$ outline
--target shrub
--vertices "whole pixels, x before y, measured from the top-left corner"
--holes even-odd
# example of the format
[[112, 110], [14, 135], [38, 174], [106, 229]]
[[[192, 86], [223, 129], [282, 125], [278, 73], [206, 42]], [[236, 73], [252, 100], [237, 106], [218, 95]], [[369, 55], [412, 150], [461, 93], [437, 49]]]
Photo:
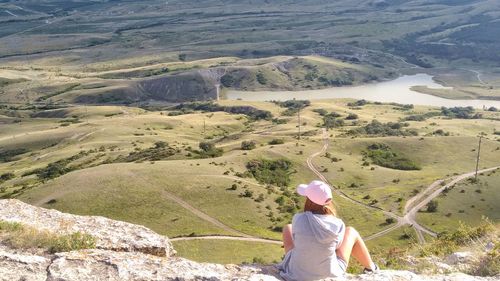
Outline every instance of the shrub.
[[0, 149], [0, 162], [10, 162], [16, 160], [17, 158], [16, 156], [29, 152], [29, 150], [22, 148], [15, 148], [17, 149], [7, 150]]
[[352, 107], [353, 106], [363, 106], [370, 103], [370, 102], [367, 101], [363, 99], [361, 100], [357, 100], [357, 101], [352, 103], [348, 103], [347, 105]]
[[440, 129], [436, 130], [433, 133], [433, 135], [448, 136], [450, 135], [449, 132], [445, 132], [444, 130]]
[[271, 184], [279, 186], [287, 186], [290, 182], [290, 170], [292, 167], [292, 163], [288, 160], [284, 159], [272, 160], [264, 159], [259, 160], [255, 160], [249, 161], [246, 165], [246, 167], [250, 173], [254, 176], [255, 179], [261, 183], [267, 184]]
[[258, 83], [263, 85], [267, 84], [267, 79], [264, 75], [263, 73], [259, 72], [256, 76]]
[[5, 181], [15, 178], [15, 175], [13, 173], [9, 172], [7, 173], [3, 173], [5, 174], [0, 175], [0, 182], [3, 181]]
[[312, 111], [317, 113], [321, 116], [324, 116], [328, 114], [328, 111], [324, 109], [320, 108], [321, 109], [313, 109]]
[[344, 119], [349, 120], [354, 120], [359, 118], [357, 114], [351, 113]]
[[285, 119], [273, 118], [272, 121], [274, 124], [279, 124], [277, 125], [282, 124], [287, 124], [288, 121]]
[[336, 118], [339, 117], [340, 117], [340, 115], [336, 113], [332, 112], [333, 113], [328, 114], [323, 117], [323, 126], [327, 129], [340, 127], [344, 126], [344, 120]]
[[428, 212], [437, 212], [438, 204], [438, 202], [434, 200], [432, 200], [426, 205], [427, 211]]
[[44, 249], [50, 253], [63, 252], [84, 249], [88, 249], [95, 248], [95, 238], [88, 234], [78, 232], [65, 235], [60, 235], [44, 230], [40, 230], [22, 225], [20, 223], [0, 221], [0, 234], [4, 243], [15, 249], [30, 249], [35, 248]]
[[419, 170], [422, 168], [410, 159], [393, 151], [388, 145], [380, 143], [375, 143], [368, 146], [368, 150], [363, 153], [370, 158], [373, 162], [375, 164], [383, 167], [401, 170]]
[[225, 74], [225, 75], [221, 77], [221, 84], [225, 87], [229, 88], [230, 87], [234, 84], [235, 80], [233, 76], [229, 74]]
[[210, 142], [200, 142], [199, 145], [200, 150], [198, 151], [197, 152], [201, 158], [212, 158], [222, 156], [223, 152], [224, 151], [220, 148], [216, 148], [214, 144]]
[[166, 115], [171, 116], [177, 116], [182, 115], [185, 113], [181, 111], [171, 111]]
[[122, 157], [118, 157], [114, 162], [128, 162], [151, 161], [158, 161], [167, 159], [171, 156], [175, 155], [176, 150], [168, 145], [168, 143], [161, 141], [159, 141], [153, 145], [155, 146], [141, 150], [140, 148], [136, 151], [130, 152], [128, 156]]
[[469, 106], [467, 107], [456, 107], [450, 108], [442, 107], [441, 109], [441, 113], [446, 116], [451, 118], [466, 119], [476, 119], [481, 118], [481, 114], [474, 114], [475, 111], [473, 107]]
[[386, 224], [390, 224], [395, 223], [395, 219], [393, 218], [388, 218], [385, 220]]
[[244, 197], [249, 198], [253, 197], [253, 191], [251, 191], [247, 189], [248, 190], [245, 190], [242, 194], [241, 192], [240, 197]]
[[289, 100], [281, 102], [282, 101], [275, 101], [273, 102], [281, 107], [288, 108], [281, 114], [284, 116], [291, 116], [297, 114], [298, 110], [299, 110], [310, 105], [310, 101], [308, 100], [297, 100], [293, 99], [295, 100]]
[[267, 144], [271, 145], [275, 145], [284, 144], [284, 140], [282, 139], [274, 139], [268, 142], [270, 143]]
[[270, 111], [260, 110], [251, 106], [222, 106], [212, 102], [193, 102], [191, 103], [183, 103], [173, 107], [170, 109], [179, 110], [183, 112], [187, 112], [195, 110], [197, 111], [214, 112], [227, 112], [233, 114], [243, 114], [254, 120], [271, 120], [273, 116]]
[[30, 171], [23, 174], [23, 176], [31, 175], [36, 174], [39, 179], [46, 180], [52, 179], [60, 176], [75, 170], [79, 167], [75, 166], [69, 167], [68, 165], [72, 162], [81, 158], [89, 154], [90, 152], [81, 151], [81, 152], [68, 158], [62, 159], [55, 162], [50, 163], [45, 167]]
[[434, 111], [432, 112], [428, 112], [423, 114], [417, 115], [411, 115], [404, 118], [402, 119], [405, 121], [424, 121], [428, 119], [429, 118], [441, 115], [441, 112], [438, 112]]
[[447, 255], [452, 253], [462, 246], [469, 244], [471, 240], [478, 239], [485, 236], [488, 232], [492, 230], [492, 226], [490, 222], [484, 220], [479, 226], [475, 227], [471, 227], [461, 223], [455, 232], [450, 233], [446, 232], [438, 234], [438, 238], [427, 244], [420, 249], [420, 255], [422, 256], [437, 255], [435, 256]]
[[372, 122], [363, 127], [353, 129], [348, 132], [349, 135], [361, 135], [359, 134], [378, 136], [417, 136], [418, 132], [413, 129], [402, 129], [410, 125], [407, 123], [401, 123], [399, 122], [395, 123], [391, 122], [387, 123], [382, 123], [377, 120], [372, 120]]
[[474, 275], [485, 276], [498, 276], [499, 273], [500, 275], [500, 243], [496, 241], [494, 248], [490, 251], [479, 261], [478, 266], [473, 272]]
[[259, 195], [255, 200], [255, 202], [263, 202], [265, 199], [264, 194], [260, 193]]
[[241, 144], [241, 149], [244, 150], [251, 150], [256, 148], [256, 142], [252, 140], [248, 141], [243, 141]]

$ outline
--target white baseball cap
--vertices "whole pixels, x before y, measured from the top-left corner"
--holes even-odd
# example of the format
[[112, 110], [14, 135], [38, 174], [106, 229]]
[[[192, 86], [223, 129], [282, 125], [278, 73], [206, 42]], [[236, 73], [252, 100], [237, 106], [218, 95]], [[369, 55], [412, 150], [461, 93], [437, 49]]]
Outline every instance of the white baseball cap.
[[322, 181], [314, 180], [308, 184], [301, 184], [297, 187], [297, 191], [299, 195], [305, 196], [315, 203], [322, 206], [327, 204], [332, 198], [332, 192], [330, 186]]

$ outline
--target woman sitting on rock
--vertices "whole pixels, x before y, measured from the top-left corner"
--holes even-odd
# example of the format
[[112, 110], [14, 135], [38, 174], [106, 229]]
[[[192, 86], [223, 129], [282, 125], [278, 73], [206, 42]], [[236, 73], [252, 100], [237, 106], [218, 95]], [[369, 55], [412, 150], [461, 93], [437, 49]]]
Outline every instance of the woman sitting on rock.
[[343, 221], [336, 216], [336, 211], [333, 205], [331, 188], [325, 183], [321, 181], [312, 181], [309, 185], [302, 184], [298, 186], [297, 191], [300, 195], [307, 197], [305, 205], [304, 212], [294, 215], [292, 222], [283, 229], [283, 241], [286, 254], [283, 261], [278, 266], [281, 276], [286, 280], [316, 280], [331, 277], [339, 277], [345, 274], [351, 254], [365, 267], [364, 273], [375, 272], [379, 268], [374, 264], [367, 248], [359, 233], [353, 227], [346, 227]]

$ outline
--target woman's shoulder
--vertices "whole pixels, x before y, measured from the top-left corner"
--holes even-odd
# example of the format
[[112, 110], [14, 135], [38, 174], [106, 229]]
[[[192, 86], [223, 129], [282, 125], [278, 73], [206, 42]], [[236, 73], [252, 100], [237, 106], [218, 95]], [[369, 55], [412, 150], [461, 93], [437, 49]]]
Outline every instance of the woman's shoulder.
[[328, 215], [314, 214], [310, 212], [298, 212], [300, 213], [296, 213], [293, 217], [293, 220], [297, 220], [303, 218], [304, 218], [308, 215], [311, 215], [316, 217], [323, 221], [338, 224], [344, 224], [343, 220], [337, 217], [332, 215]]
[[328, 222], [340, 225], [344, 224], [343, 220], [335, 216], [331, 215], [319, 215], [321, 218], [323, 220], [327, 222]]

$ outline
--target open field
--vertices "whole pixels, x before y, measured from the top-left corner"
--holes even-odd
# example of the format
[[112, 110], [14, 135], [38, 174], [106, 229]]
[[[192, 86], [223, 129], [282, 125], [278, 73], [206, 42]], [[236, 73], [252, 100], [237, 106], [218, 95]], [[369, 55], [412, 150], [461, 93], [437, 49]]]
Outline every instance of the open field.
[[[195, 110], [177, 116], [179, 110], [152, 110], [121, 106], [80, 106], [46, 110], [40, 109], [5, 109], [1, 111], [0, 153], [2, 157], [0, 164], [0, 196], [18, 198], [33, 204], [77, 214], [99, 215], [144, 225], [170, 237], [216, 235], [247, 236], [280, 239], [280, 227], [290, 222], [292, 215], [302, 208], [303, 199], [293, 197], [295, 185], [317, 178], [306, 164], [306, 158], [322, 149], [321, 127], [324, 121], [319, 109], [340, 114], [340, 120], [355, 112], [357, 118], [329, 131], [330, 145], [328, 152], [313, 159], [314, 165], [337, 187], [352, 198], [400, 215], [407, 200], [437, 179], [473, 170], [478, 133], [484, 132], [480, 168], [499, 165], [498, 135], [496, 135], [498, 112], [483, 112], [483, 119], [460, 119], [435, 116], [423, 121], [409, 121], [407, 128], [416, 130], [418, 136], [393, 136], [347, 135], [350, 130], [363, 127], [375, 118], [381, 122], [397, 122], [404, 117], [438, 110], [429, 106], [403, 110], [398, 105], [372, 104], [361, 106], [348, 106], [349, 100], [314, 101], [301, 111], [301, 140], [297, 142], [297, 116], [289, 114], [290, 108], [264, 102], [220, 101], [219, 105], [228, 107], [249, 106], [269, 112], [274, 119], [252, 119], [249, 115], [224, 112], [203, 112]], [[340, 215], [348, 225], [354, 225], [363, 236], [369, 236], [391, 226], [383, 212], [352, 203], [342, 198], [334, 198]], [[246, 164], [254, 159], [289, 160], [292, 168], [288, 171], [289, 181], [286, 187], [263, 183], [248, 173]], [[381, 142], [420, 166], [421, 170], [405, 171], [381, 167], [363, 159], [368, 145]], [[231, 262], [252, 261], [255, 256], [258, 261], [271, 262], [279, 258], [280, 247], [262, 245], [262, 250], [247, 253], [241, 250], [251, 242], [230, 242], [231, 248], [240, 253]], [[414, 233], [404, 228], [369, 242], [380, 253], [391, 247], [403, 247], [413, 242], [411, 238], [398, 239], [406, 232], [413, 237]], [[219, 248], [206, 241], [189, 240], [176, 242], [186, 256], [199, 260], [208, 260], [205, 251]], [[198, 144], [206, 140], [223, 149], [223, 154], [215, 158], [200, 159]], [[210, 252], [210, 261], [227, 262], [227, 246]], [[242, 141], [255, 141], [255, 149], [241, 150]], [[484, 210], [491, 202], [474, 202], [476, 210]], [[448, 219], [442, 222], [452, 228], [458, 221]], [[434, 134], [438, 130], [449, 132], [448, 136]], [[268, 144], [275, 139], [283, 140], [283, 144]], [[491, 177], [491, 187], [499, 180]], [[158, 146], [160, 140], [167, 144]]]

